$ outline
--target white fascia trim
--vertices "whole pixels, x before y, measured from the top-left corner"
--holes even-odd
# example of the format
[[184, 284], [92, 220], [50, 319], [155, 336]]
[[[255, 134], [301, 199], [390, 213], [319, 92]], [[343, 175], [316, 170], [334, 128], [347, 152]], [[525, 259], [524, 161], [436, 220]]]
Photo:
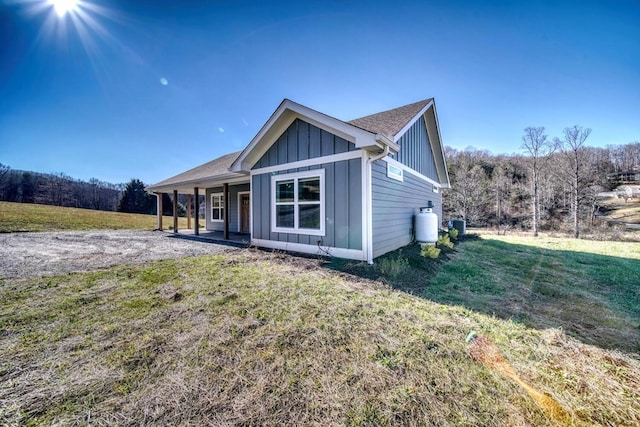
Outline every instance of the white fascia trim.
[[247, 175], [236, 176], [239, 174], [234, 174], [235, 178], [223, 179], [217, 178], [214, 180], [194, 180], [177, 183], [172, 185], [152, 186], [146, 188], [147, 191], [156, 193], [161, 192], [170, 192], [174, 190], [178, 190], [179, 194], [193, 194], [193, 188], [197, 187], [201, 189], [212, 188], [223, 185], [225, 182], [231, 185], [236, 184], [249, 183], [250, 181]]
[[366, 261], [365, 252], [362, 250], [339, 248], [324, 246], [310, 245], [295, 243], [258, 239], [251, 239], [251, 245], [261, 247], [293, 252], [317, 255], [327, 255], [340, 258], [362, 261]]
[[414, 118], [409, 121], [394, 137], [394, 142], [397, 142], [409, 129], [419, 118], [423, 116], [430, 107], [434, 105], [434, 103], [433, 98], [428, 104], [419, 111]]
[[251, 176], [276, 172], [303, 167], [313, 166], [328, 163], [330, 163], [347, 160], [358, 158], [362, 156], [362, 150], [355, 150], [327, 156], [319, 157], [288, 163], [282, 164], [251, 170], [250, 174]]
[[437, 110], [434, 101], [433, 106], [433, 110], [438, 139], [440, 143], [441, 153], [444, 168], [444, 172], [447, 180], [446, 184], [443, 185], [443, 188], [451, 188], [447, 165], [446, 162], [444, 147], [442, 144], [442, 140], [441, 136], [439, 123], [438, 119]]
[[409, 173], [426, 182], [440, 188], [444, 187], [443, 184], [439, 183], [432, 179], [423, 175], [409, 167], [389, 157], [384, 157], [386, 158], [380, 159], [392, 165], [399, 168], [408, 173]]
[[381, 134], [376, 134], [376, 142], [377, 142], [381, 143], [382, 147], [387, 146], [394, 152], [398, 152], [400, 150], [400, 146], [393, 140]]
[[[229, 170], [234, 172], [247, 171], [252, 165], [247, 163], [245, 160], [249, 155], [263, 140], [268, 134], [272, 127], [284, 116], [285, 124], [283, 131], [297, 118], [305, 121], [355, 144], [358, 148], [374, 146], [378, 138], [375, 134], [352, 125], [287, 99], [285, 99], [276, 110], [265, 124], [247, 146], [236, 160], [232, 164]], [[271, 146], [280, 136], [280, 133], [275, 135], [271, 135], [267, 145]]]

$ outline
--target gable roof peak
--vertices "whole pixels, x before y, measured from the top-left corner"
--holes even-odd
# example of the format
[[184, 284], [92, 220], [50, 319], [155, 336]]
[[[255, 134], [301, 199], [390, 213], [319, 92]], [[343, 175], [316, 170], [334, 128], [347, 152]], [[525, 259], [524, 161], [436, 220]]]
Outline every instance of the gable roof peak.
[[395, 136], [427, 106], [433, 101], [433, 97], [399, 107], [355, 119], [347, 122], [348, 123], [365, 130], [375, 133], [381, 134], [386, 136], [393, 140]]

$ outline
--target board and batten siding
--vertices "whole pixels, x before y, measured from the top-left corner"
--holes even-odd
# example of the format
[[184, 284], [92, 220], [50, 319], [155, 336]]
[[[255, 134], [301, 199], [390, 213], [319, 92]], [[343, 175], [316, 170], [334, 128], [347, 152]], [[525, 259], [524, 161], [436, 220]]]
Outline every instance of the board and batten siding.
[[[245, 184], [233, 185], [229, 185], [229, 201], [227, 202], [229, 206], [229, 212], [224, 213], [232, 216], [229, 217], [229, 232], [239, 232], [238, 215], [238, 192], [246, 192], [250, 190], [250, 183]], [[205, 214], [206, 224], [206, 230], [215, 231], [224, 231], [224, 221], [217, 222], [211, 221], [211, 194], [222, 193], [224, 188], [221, 186], [219, 187], [207, 188], [205, 192], [206, 210]]]
[[400, 147], [399, 151], [391, 156], [395, 160], [407, 166], [421, 174], [438, 182], [439, 180], [433, 153], [429, 139], [424, 117], [420, 117], [397, 141]]
[[431, 200], [434, 205], [433, 212], [438, 214], [439, 224], [442, 220], [442, 200], [441, 193], [434, 193], [432, 184], [428, 183], [405, 170], [402, 182], [387, 177], [387, 163], [381, 160], [372, 164], [372, 216], [373, 238], [373, 258], [407, 245], [412, 242], [414, 234], [414, 217], [419, 212], [419, 208], [427, 205], [427, 201]]
[[253, 168], [254, 169], [284, 164], [288, 163], [356, 150], [356, 148], [354, 144], [340, 137], [319, 128], [300, 119], [295, 119], [287, 129], [267, 151], [260, 159]]
[[[330, 247], [362, 250], [362, 190], [361, 185], [362, 167], [361, 158], [354, 159], [284, 170], [275, 173], [252, 175], [252, 199], [253, 227], [252, 238], [317, 246], [319, 240], [322, 247]], [[279, 233], [271, 232], [271, 179], [273, 175], [316, 170], [325, 169], [325, 192], [324, 196], [325, 210], [325, 236], [288, 233]]]

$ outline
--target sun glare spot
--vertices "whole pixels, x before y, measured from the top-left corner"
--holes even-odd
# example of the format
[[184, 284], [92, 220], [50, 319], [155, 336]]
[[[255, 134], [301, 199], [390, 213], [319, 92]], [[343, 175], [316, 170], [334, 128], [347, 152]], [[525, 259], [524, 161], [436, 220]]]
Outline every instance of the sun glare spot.
[[59, 17], [63, 17], [69, 12], [76, 11], [78, 4], [78, 0], [49, 0], [49, 2], [53, 7], [56, 13]]

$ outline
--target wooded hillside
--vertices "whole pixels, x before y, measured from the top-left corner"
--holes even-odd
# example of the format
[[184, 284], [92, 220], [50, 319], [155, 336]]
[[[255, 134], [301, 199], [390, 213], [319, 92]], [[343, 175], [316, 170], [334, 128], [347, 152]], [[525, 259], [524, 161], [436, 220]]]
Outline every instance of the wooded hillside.
[[14, 170], [5, 165], [0, 164], [0, 200], [4, 201], [30, 203], [111, 211], [117, 210], [124, 184], [116, 184], [105, 182], [95, 178], [85, 181], [75, 179], [63, 173], [48, 174], [28, 171]]
[[[445, 190], [443, 198], [443, 212], [445, 220], [451, 218], [463, 218], [471, 225], [534, 230], [534, 219], [539, 229], [571, 231], [590, 225], [601, 208], [599, 194], [612, 191], [621, 198], [639, 197], [631, 189], [634, 184], [640, 184], [640, 141], [620, 146], [597, 148], [580, 145], [573, 148], [563, 140], [548, 141], [543, 128], [528, 128], [542, 131], [532, 136], [537, 139], [537, 157], [524, 147], [520, 150], [522, 154], [495, 155], [487, 151], [470, 148], [461, 151], [446, 147], [446, 156], [451, 182], [451, 189]], [[532, 134], [526, 134], [529, 142]]]

